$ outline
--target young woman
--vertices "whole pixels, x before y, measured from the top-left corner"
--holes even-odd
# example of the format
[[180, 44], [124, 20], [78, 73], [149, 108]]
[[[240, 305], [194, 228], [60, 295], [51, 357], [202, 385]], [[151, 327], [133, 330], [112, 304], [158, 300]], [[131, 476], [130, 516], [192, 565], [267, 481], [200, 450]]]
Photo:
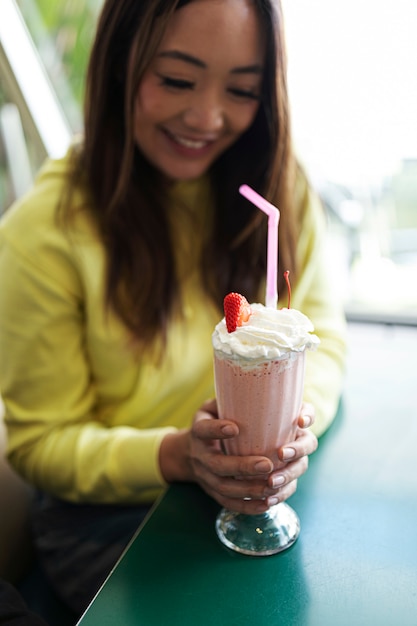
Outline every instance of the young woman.
[[[34, 514], [34, 533], [46, 570], [61, 596], [77, 611], [83, 610], [161, 489], [173, 481], [195, 481], [222, 506], [249, 513], [259, 512], [292, 495], [321, 434], [332, 421], [340, 392], [344, 355], [344, 323], [341, 309], [328, 288], [322, 260], [323, 215], [320, 207], [293, 155], [289, 118], [284, 41], [280, 0], [106, 0], [92, 51], [87, 81], [84, 136], [62, 160], [45, 163], [32, 191], [7, 213], [0, 227], [0, 380], [9, 434], [9, 457], [15, 468], [40, 491]], [[310, 317], [322, 342], [318, 351], [309, 355], [304, 404], [296, 440], [279, 451], [286, 469], [274, 472], [268, 458], [224, 456], [220, 440], [237, 435], [237, 424], [218, 420], [213, 388], [211, 333], [222, 315], [222, 301], [227, 292], [239, 291], [250, 301], [263, 301], [266, 266], [266, 220], [237, 191], [246, 182], [280, 208], [279, 267], [291, 270], [293, 289], [292, 305]], [[280, 294], [285, 292], [280, 275]]]

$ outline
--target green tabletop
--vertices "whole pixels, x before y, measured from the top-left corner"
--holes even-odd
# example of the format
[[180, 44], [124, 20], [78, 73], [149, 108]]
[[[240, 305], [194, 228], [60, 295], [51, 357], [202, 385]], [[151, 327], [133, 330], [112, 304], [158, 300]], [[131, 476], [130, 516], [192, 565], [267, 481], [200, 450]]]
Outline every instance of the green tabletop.
[[308, 473], [300, 480], [297, 492], [290, 501], [301, 519], [301, 534], [294, 546], [281, 554], [267, 557], [250, 557], [237, 554], [220, 545], [214, 530], [214, 521], [219, 507], [194, 485], [172, 485], [143, 525], [79, 624], [83, 626], [180, 626], [344, 626], [417, 626], [417, 329], [392, 328], [355, 325], [350, 328], [351, 345], [345, 389], [336, 420], [330, 430], [321, 438], [319, 449], [311, 459]]

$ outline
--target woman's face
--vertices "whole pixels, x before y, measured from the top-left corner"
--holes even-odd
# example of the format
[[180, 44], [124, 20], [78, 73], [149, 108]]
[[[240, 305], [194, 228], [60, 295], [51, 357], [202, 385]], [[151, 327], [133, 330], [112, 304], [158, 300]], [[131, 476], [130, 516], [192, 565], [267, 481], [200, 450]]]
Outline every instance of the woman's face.
[[152, 164], [172, 180], [191, 180], [203, 174], [220, 155], [240, 137], [251, 125], [259, 107], [265, 52], [259, 18], [250, 0], [194, 0], [175, 12], [169, 24], [158, 51], [140, 83], [135, 104], [135, 140], [142, 152]]

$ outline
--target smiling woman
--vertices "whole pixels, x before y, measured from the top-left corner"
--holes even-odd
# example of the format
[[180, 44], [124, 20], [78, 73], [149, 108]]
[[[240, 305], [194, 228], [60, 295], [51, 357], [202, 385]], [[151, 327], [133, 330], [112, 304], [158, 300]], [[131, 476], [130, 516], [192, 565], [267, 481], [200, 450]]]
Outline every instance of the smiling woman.
[[[221, 505], [237, 512], [256, 514], [292, 496], [322, 433], [334, 419], [341, 387], [345, 349], [345, 329], [342, 308], [329, 287], [323, 261], [324, 221], [321, 207], [293, 153], [289, 113], [281, 3], [275, 0], [105, 0], [91, 52], [86, 85], [84, 132], [63, 158], [45, 162], [31, 191], [7, 211], [0, 226], [0, 383], [8, 432], [8, 455], [14, 467], [39, 493], [33, 512], [34, 533], [43, 567], [60, 597], [76, 612], [84, 610], [154, 501], [170, 481], [195, 482]], [[312, 320], [321, 348], [307, 362], [304, 403], [295, 427], [294, 440], [276, 451], [283, 463], [277, 471], [263, 455], [224, 455], [222, 441], [239, 435], [236, 422], [219, 419], [214, 393], [211, 335], [223, 312], [223, 297], [236, 290], [253, 303], [265, 294], [267, 224], [258, 210], [237, 191], [246, 183], [280, 209], [278, 266], [292, 271], [292, 304]], [[281, 274], [277, 292], [286, 293]]]
[[[219, 155], [235, 142], [251, 125], [258, 110], [265, 53], [264, 38], [259, 17], [250, 5], [238, 0], [226, 4], [202, 0], [186, 5], [182, 10], [175, 13], [164, 35], [153, 61], [141, 80], [135, 104], [135, 139], [143, 153], [153, 165], [173, 180], [185, 180], [195, 178], [203, 174]], [[213, 33], [216, 33], [216, 46], [211, 45]]]

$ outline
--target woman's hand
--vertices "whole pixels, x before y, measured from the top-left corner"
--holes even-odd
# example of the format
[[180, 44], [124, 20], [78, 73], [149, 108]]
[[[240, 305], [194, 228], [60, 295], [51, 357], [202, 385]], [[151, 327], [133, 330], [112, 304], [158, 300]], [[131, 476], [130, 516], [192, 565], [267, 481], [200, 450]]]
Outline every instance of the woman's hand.
[[[308, 455], [317, 449], [317, 438], [306, 428], [314, 422], [314, 411], [312, 405], [303, 405], [301, 412], [295, 441], [289, 443], [278, 450], [278, 457], [285, 463], [281, 468], [274, 471], [272, 462], [264, 456], [240, 456], [224, 455], [220, 443], [237, 435], [239, 431], [237, 424], [231, 421], [217, 419], [217, 406], [214, 400], [203, 405], [196, 415], [191, 430], [169, 435], [163, 440], [160, 453], [161, 470], [167, 480], [190, 480], [196, 482], [221, 505], [231, 510], [251, 514], [263, 512], [271, 506], [288, 498], [296, 491], [297, 480], [308, 468]], [[166, 453], [171, 445], [171, 460], [178, 457], [179, 448], [182, 450], [183, 464], [177, 464], [177, 471], [170, 475], [165, 471], [163, 457], [168, 458]], [[181, 477], [178, 471], [182, 466]]]
[[271, 488], [278, 488], [277, 496], [279, 503], [285, 500], [295, 493], [297, 486], [297, 479], [308, 470], [308, 457], [318, 448], [318, 442], [317, 438], [311, 431], [306, 429], [314, 423], [314, 408], [311, 404], [303, 403], [300, 413], [295, 441], [287, 443], [278, 450], [278, 456], [280, 460], [286, 464], [270, 474], [268, 478], [268, 483]]

